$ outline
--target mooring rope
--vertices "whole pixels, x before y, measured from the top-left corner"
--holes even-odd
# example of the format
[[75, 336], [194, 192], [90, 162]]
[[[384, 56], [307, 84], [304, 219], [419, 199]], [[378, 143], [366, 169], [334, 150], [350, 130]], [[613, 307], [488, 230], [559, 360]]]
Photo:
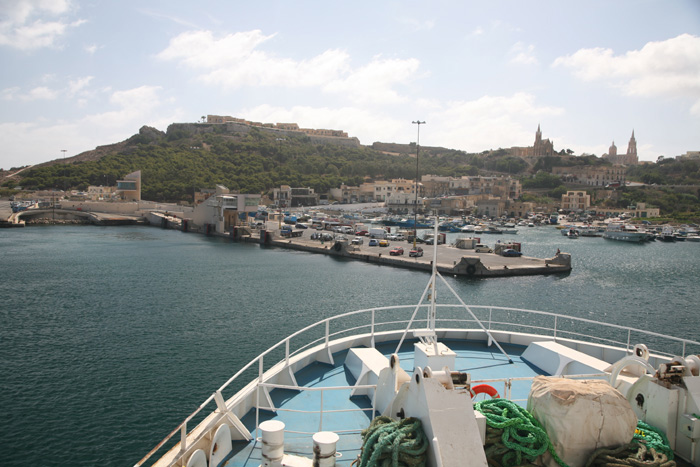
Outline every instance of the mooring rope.
[[423, 431], [421, 421], [415, 418], [408, 418], [398, 421], [394, 421], [388, 417], [381, 416], [374, 419], [368, 428], [362, 432], [363, 443], [362, 450], [359, 460], [359, 467], [424, 467], [426, 463], [426, 453], [428, 446], [428, 441]]

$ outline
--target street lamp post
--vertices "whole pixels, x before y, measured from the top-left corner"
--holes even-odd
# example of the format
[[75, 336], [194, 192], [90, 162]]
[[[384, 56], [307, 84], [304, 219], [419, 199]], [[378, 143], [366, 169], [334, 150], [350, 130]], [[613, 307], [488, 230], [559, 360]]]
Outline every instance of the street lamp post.
[[418, 188], [419, 166], [419, 149], [420, 125], [427, 123], [424, 121], [417, 120], [412, 122], [412, 123], [417, 125], [417, 141], [416, 164], [415, 189], [414, 219], [414, 231], [413, 248], [416, 249], [417, 225], [417, 219], [418, 197]]

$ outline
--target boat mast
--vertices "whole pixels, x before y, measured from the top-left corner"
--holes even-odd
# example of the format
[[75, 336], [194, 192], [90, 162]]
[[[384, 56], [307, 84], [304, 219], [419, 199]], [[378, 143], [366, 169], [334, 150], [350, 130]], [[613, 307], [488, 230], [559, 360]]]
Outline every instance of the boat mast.
[[439, 273], [437, 269], [438, 233], [438, 217], [436, 214], [434, 225], [433, 248], [432, 273], [430, 279], [398, 344], [395, 352], [398, 353], [405, 338], [427, 293], [430, 301], [428, 313], [426, 330], [413, 332], [424, 345], [433, 345], [436, 355], [438, 352], [436, 326], [436, 278], [439, 277], [445, 285], [453, 294], [459, 302], [467, 311], [473, 319], [486, 334], [488, 336], [489, 344], [494, 343], [511, 365], [513, 361], [490, 332], [481, 322], [455, 291]]

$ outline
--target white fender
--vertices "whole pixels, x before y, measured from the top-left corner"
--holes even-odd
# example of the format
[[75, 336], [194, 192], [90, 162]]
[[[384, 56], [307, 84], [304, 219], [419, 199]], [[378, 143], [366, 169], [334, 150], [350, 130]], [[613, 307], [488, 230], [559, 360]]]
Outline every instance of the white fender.
[[196, 449], [190, 457], [185, 467], [207, 467], [207, 460], [205, 452], [201, 449]]
[[209, 460], [209, 464], [212, 466], [217, 466], [232, 452], [232, 445], [231, 432], [229, 426], [224, 423], [218, 427], [211, 444]]

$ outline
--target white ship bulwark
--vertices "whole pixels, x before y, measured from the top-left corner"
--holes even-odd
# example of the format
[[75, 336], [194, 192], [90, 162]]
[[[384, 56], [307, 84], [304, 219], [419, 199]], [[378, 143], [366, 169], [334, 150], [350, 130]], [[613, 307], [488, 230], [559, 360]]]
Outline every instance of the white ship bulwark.
[[[602, 447], [620, 446], [619, 456], [634, 456], [645, 450], [700, 465], [700, 342], [570, 316], [530, 310], [466, 305], [435, 270], [417, 305], [366, 309], [328, 318], [295, 333], [270, 348], [235, 374], [137, 465], [178, 466], [289, 466], [374, 465], [383, 458], [406, 456], [413, 463], [435, 466], [486, 466], [499, 449], [503, 434], [494, 431], [497, 419], [508, 414], [517, 418], [518, 429], [533, 433], [525, 439], [521, 455], [533, 456], [532, 462], [551, 462], [549, 451], [570, 466], [583, 465]], [[445, 293], [454, 303], [437, 305], [435, 295]], [[192, 420], [207, 414], [194, 428]], [[647, 344], [634, 345], [632, 338]]]

